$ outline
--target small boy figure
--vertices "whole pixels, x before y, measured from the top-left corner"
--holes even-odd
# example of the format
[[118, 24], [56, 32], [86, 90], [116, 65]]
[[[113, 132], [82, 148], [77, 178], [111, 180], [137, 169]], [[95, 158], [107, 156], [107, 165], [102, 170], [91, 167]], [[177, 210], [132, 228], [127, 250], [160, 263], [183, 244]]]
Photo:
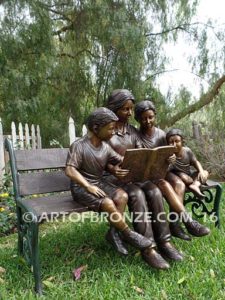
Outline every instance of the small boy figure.
[[111, 138], [114, 133], [115, 123], [118, 119], [116, 115], [109, 109], [101, 107], [90, 114], [87, 120], [87, 126], [89, 130], [88, 134], [73, 143], [70, 148], [67, 159], [65, 173], [71, 180], [71, 191], [74, 200], [92, 210], [99, 212], [107, 212], [110, 228], [106, 236], [106, 238], [116, 249], [120, 254], [127, 255], [128, 252], [121, 238], [133, 246], [140, 249], [144, 249], [151, 246], [151, 241], [143, 236], [131, 230], [124, 220], [123, 215], [127, 202], [128, 196], [124, 190], [104, 181], [102, 174], [108, 163], [115, 164], [121, 163], [122, 157], [113, 150], [106, 142]]
[[[205, 196], [200, 189], [201, 184], [205, 184], [208, 178], [209, 174], [207, 170], [204, 170], [200, 162], [196, 158], [194, 154], [190, 148], [184, 146], [184, 137], [182, 131], [179, 129], [171, 129], [166, 135], [167, 144], [175, 146], [177, 150], [175, 154], [176, 154], [176, 159], [175, 163], [171, 164], [170, 170], [168, 171], [172, 172], [181, 178], [184, 183], [188, 186], [188, 188], [201, 198], [204, 198]], [[196, 172], [191, 172], [191, 165], [196, 169]]]

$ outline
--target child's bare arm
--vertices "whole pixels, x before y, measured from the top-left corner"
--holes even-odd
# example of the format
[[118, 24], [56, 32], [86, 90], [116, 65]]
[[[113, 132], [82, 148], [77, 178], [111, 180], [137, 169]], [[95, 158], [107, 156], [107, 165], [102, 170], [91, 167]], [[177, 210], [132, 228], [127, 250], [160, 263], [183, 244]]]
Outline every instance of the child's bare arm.
[[197, 178], [201, 183], [205, 183], [208, 178], [208, 172], [205, 170], [203, 168], [201, 164], [198, 160], [196, 160], [193, 165], [199, 173], [198, 172], [198, 176]]

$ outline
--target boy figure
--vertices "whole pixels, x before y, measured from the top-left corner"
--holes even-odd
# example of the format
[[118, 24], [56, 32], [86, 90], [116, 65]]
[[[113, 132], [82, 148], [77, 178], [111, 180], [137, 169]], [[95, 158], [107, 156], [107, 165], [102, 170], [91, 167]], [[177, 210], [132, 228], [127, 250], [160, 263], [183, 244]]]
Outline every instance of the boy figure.
[[[166, 136], [167, 144], [175, 146], [177, 150], [175, 154], [176, 154], [176, 159], [175, 163], [171, 164], [170, 172], [172, 172], [182, 179], [182, 180], [188, 188], [201, 198], [204, 198], [205, 196], [200, 189], [201, 184], [205, 184], [208, 178], [209, 174], [207, 170], [204, 170], [200, 162], [196, 158], [194, 154], [190, 148], [184, 146], [184, 137], [182, 131], [179, 129], [171, 129]], [[191, 165], [196, 169], [196, 172], [191, 172]]]
[[71, 146], [68, 154], [65, 173], [71, 180], [71, 191], [74, 200], [92, 210], [99, 212], [107, 212], [110, 228], [106, 236], [106, 238], [116, 249], [120, 254], [127, 255], [128, 252], [120, 237], [128, 243], [137, 248], [144, 249], [151, 245], [151, 241], [143, 236], [129, 229], [123, 218], [123, 214], [128, 198], [126, 193], [122, 189], [104, 181], [102, 175], [108, 163], [116, 164], [122, 162], [122, 157], [113, 150], [105, 141], [108, 141], [114, 133], [115, 123], [118, 119], [114, 113], [108, 109], [102, 107], [97, 109], [89, 115], [87, 122], [87, 126], [89, 130], [89, 134], [76, 141]]

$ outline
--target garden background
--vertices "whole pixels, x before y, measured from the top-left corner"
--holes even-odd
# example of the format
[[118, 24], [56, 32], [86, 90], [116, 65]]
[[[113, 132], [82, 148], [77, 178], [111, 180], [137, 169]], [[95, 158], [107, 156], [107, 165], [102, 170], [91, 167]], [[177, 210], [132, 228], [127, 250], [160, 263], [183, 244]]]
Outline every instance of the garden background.
[[[74, 118], [76, 124], [77, 136], [81, 135], [82, 127], [89, 112], [96, 107], [104, 105], [105, 98], [115, 88], [126, 88], [132, 91], [137, 101], [147, 98], [151, 98], [157, 108], [157, 123], [163, 129], [179, 126], [186, 134], [186, 142], [196, 153], [201, 162], [211, 173], [211, 177], [223, 182], [225, 178], [225, 49], [224, 24], [217, 24], [209, 19], [205, 24], [195, 18], [200, 0], [158, 0], [130, 1], [100, 0], [94, 1], [64, 0], [1, 0], [0, 7], [0, 114], [5, 132], [9, 134], [12, 121], [40, 125], [43, 147], [69, 146], [68, 127], [69, 116]], [[208, 225], [212, 231], [210, 236], [187, 243], [175, 239], [176, 246], [186, 253], [186, 258], [182, 264], [174, 264], [168, 272], [154, 271], [142, 262], [138, 252], [132, 252], [128, 259], [121, 258], [103, 241], [107, 224], [92, 224], [87, 220], [84, 225], [71, 222], [44, 224], [41, 235], [43, 240], [42, 249], [43, 272], [47, 293], [45, 299], [134, 299], [225, 299], [225, 266], [223, 258], [224, 241], [224, 204], [222, 200], [221, 211], [221, 229], [215, 229], [208, 219]], [[35, 299], [32, 288], [32, 275], [17, 255], [16, 248], [15, 210], [12, 194], [10, 174], [6, 173], [1, 183], [0, 208], [0, 299]], [[172, 85], [166, 96], [162, 93], [157, 83], [159, 74], [177, 71], [168, 68], [170, 59], [166, 50], [166, 44], [172, 43], [176, 44], [181, 35], [187, 43], [195, 48], [195, 54], [191, 53], [186, 58], [190, 66], [191, 73], [196, 77], [201, 93], [198, 98], [182, 84], [175, 94]], [[79, 280], [73, 281], [71, 274], [72, 270], [86, 265]], [[193, 139], [193, 121], [200, 126], [201, 133], [198, 139]], [[203, 89], [203, 82], [207, 82], [208, 90]], [[17, 269], [20, 261], [21, 268]]]

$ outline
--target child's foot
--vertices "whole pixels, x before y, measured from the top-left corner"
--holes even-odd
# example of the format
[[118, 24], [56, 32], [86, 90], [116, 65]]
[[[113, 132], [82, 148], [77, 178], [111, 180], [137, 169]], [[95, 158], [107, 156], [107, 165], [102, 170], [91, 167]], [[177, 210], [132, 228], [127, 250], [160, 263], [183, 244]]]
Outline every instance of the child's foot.
[[113, 245], [117, 252], [123, 255], [128, 255], [128, 251], [124, 244], [123, 243], [120, 237], [119, 232], [113, 227], [111, 227], [107, 233], [106, 236], [106, 240]]
[[196, 195], [200, 198], [203, 199], [206, 197], [201, 191], [199, 187], [198, 187], [194, 184], [192, 184], [187, 187]]
[[122, 236], [124, 241], [137, 248], [142, 250], [151, 246], [152, 245], [152, 241], [149, 239], [141, 235], [136, 232], [133, 231], [128, 228], [127, 228], [122, 231], [121, 232]]

